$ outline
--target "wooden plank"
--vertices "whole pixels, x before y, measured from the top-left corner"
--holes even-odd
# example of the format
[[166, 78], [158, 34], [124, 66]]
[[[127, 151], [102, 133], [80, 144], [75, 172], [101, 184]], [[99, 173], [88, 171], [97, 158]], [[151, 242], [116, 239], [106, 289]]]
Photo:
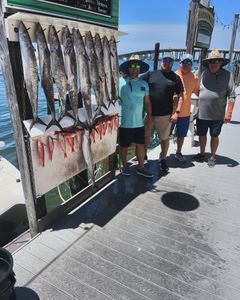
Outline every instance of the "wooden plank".
[[158, 63], [159, 53], [160, 43], [156, 43], [155, 46], [154, 62], [154, 65], [153, 70], [157, 70], [158, 68]]
[[[160, 259], [152, 256], [153, 255], [143, 253], [141, 249], [134, 248], [126, 244], [123, 245], [115, 239], [113, 244], [110, 239], [104, 238], [105, 237], [98, 232], [100, 240], [103, 237], [103, 243], [95, 242], [93, 239], [85, 238], [75, 244], [80, 247], [127, 270], [144, 279], [148, 280], [169, 291], [170, 295], [175, 293], [174, 297], [180, 297], [196, 299], [217, 299], [215, 296], [203, 291], [207, 289], [198, 289], [197, 282], [194, 287], [194, 282], [200, 280], [201, 276], [197, 275], [188, 277], [190, 274], [185, 270], [180, 271], [178, 267]], [[77, 254], [77, 251], [73, 252]]]
[[236, 269], [228, 268], [223, 263], [218, 266], [212, 266], [196, 259], [187, 256], [187, 254], [182, 254], [172, 250], [164, 247], [148, 239], [143, 238], [116, 227], [110, 223], [105, 226], [102, 232], [111, 238], [113, 237], [117, 237], [117, 239], [125, 243], [127, 243], [152, 254], [160, 257], [189, 270], [209, 278], [215, 278], [218, 274], [218, 281], [224, 284], [230, 285], [230, 286], [240, 290], [239, 273], [239, 268]]
[[127, 270], [122, 268], [111, 262], [105, 259], [95, 255], [79, 247], [73, 247], [65, 254], [95, 271], [100, 273], [107, 277], [112, 279], [126, 287], [137, 292], [142, 295], [145, 296], [149, 299], [157, 299], [155, 300], [164, 299], [179, 299], [179, 296], [151, 282]]
[[18, 102], [16, 90], [14, 83], [13, 69], [12, 71], [10, 56], [5, 32], [6, 32], [5, 28], [4, 17], [2, 10], [2, 1], [0, 1], [0, 34], [1, 38], [0, 51], [0, 61], [5, 84], [6, 90], [6, 95], [8, 102], [10, 113], [11, 120], [13, 129], [14, 139], [17, 146], [16, 149], [19, 167], [26, 204], [27, 213], [28, 217], [31, 236], [37, 235], [38, 231], [38, 226], [34, 202], [34, 194], [33, 194], [29, 164], [27, 154], [27, 152], [24, 140], [24, 135], [22, 127], [22, 121], [20, 117], [19, 109], [17, 104]]

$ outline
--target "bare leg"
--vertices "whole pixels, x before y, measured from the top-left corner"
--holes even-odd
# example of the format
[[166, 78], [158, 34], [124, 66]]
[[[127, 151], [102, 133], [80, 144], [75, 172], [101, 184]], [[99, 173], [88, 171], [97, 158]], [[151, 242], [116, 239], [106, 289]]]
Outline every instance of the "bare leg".
[[219, 144], [219, 138], [217, 137], [211, 137], [210, 147], [211, 149], [211, 158], [215, 159], [215, 155]]
[[177, 137], [177, 151], [175, 152], [180, 153], [181, 153], [182, 148], [184, 141], [184, 137]]
[[207, 137], [205, 136], [199, 136], [200, 150], [200, 152], [203, 156], [205, 154], [205, 150], [207, 141]]
[[166, 159], [169, 146], [169, 138], [163, 141], [161, 141], [162, 156], [162, 159]]
[[139, 164], [139, 168], [142, 169], [144, 168], [144, 163], [145, 149], [144, 144], [136, 144], [137, 156]]
[[123, 167], [126, 167], [127, 165], [127, 159], [128, 147], [119, 147], [120, 152], [120, 156], [122, 163]]

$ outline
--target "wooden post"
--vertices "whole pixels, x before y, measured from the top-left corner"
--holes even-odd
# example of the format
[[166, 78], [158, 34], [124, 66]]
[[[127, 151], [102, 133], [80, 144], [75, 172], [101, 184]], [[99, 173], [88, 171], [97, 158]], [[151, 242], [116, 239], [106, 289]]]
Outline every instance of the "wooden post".
[[24, 139], [24, 135], [22, 121], [20, 117], [20, 113], [18, 105], [18, 101], [12, 67], [6, 35], [4, 16], [2, 9], [2, 1], [0, 1], [0, 35], [1, 39], [0, 48], [0, 62], [1, 66], [6, 89], [6, 95], [10, 111], [10, 115], [12, 124], [14, 137], [16, 145], [16, 149], [18, 162], [26, 205], [27, 212], [30, 231], [32, 237], [38, 233], [38, 223], [36, 215], [33, 188], [32, 190], [31, 176], [29, 171], [29, 167], [26, 147]]
[[196, 31], [197, 25], [197, 13], [200, 0], [191, 0], [189, 4], [189, 8], [188, 23], [186, 41], [186, 52], [191, 54], [193, 53], [195, 38]]
[[225, 67], [229, 70], [230, 70], [230, 66], [232, 61], [232, 55], [234, 48], [235, 43], [236, 35], [238, 28], [239, 14], [235, 14], [234, 19], [234, 23], [233, 28], [231, 41], [229, 53], [229, 60], [230, 60], [229, 64]]
[[157, 70], [158, 66], [158, 62], [159, 54], [160, 43], [156, 43], [155, 46], [154, 62], [154, 68], [152, 69]]

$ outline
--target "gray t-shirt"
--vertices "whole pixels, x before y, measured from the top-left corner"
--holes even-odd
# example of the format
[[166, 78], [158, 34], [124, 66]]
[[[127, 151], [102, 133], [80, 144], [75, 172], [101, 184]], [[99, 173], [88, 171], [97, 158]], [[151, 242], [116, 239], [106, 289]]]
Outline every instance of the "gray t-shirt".
[[235, 98], [235, 88], [233, 80], [230, 73], [226, 69], [221, 69], [217, 74], [213, 74], [207, 69], [202, 73], [200, 85], [199, 102], [199, 107], [198, 118], [205, 120], [223, 120], [224, 118], [227, 101], [229, 99], [234, 102]]

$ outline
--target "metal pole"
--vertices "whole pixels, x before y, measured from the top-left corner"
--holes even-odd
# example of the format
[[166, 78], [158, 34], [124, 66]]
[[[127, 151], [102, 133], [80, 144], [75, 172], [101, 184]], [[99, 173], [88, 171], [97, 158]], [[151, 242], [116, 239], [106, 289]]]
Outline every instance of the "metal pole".
[[230, 47], [229, 54], [229, 59], [230, 61], [226, 68], [229, 70], [230, 70], [230, 66], [232, 61], [232, 56], [234, 48], [235, 43], [236, 35], [238, 28], [239, 14], [235, 14], [234, 17], [234, 23], [233, 27], [232, 36]]

